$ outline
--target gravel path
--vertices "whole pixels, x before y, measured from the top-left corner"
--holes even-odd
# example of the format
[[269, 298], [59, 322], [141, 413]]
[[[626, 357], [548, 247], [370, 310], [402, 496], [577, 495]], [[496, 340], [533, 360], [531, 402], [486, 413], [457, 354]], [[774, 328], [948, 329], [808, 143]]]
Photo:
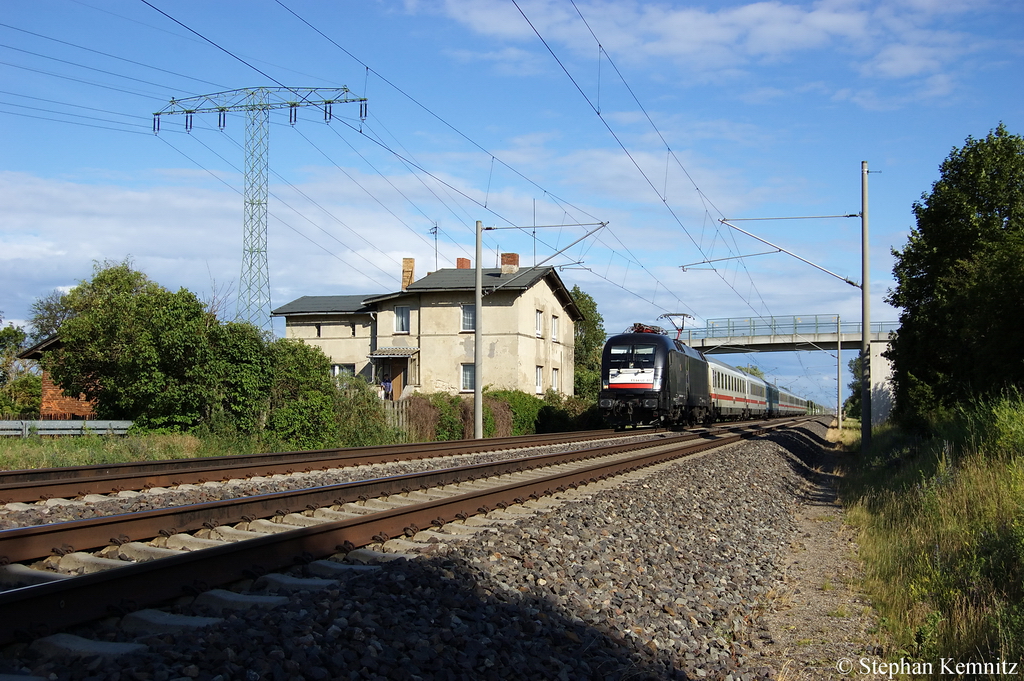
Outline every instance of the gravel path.
[[[378, 571], [352, 576], [326, 589], [294, 593], [283, 607], [222, 615], [227, 621], [208, 631], [133, 638], [118, 628], [116, 618], [88, 630], [93, 638], [146, 643], [149, 650], [108, 663], [97, 657], [68, 661], [42, 658], [31, 646], [10, 646], [0, 660], [0, 670], [59, 679], [167, 681], [171, 679], [231, 680], [374, 679], [743, 679], [775, 678], [778, 663], [762, 640], [761, 614], [770, 606], [797, 529], [795, 514], [802, 498], [806, 469], [799, 450], [822, 443], [825, 427], [814, 423], [785, 436], [745, 443], [635, 473], [613, 486], [605, 482], [562, 496], [561, 507], [539, 511], [459, 542], [437, 544], [421, 558], [389, 562]], [[187, 597], [178, 604], [178, 612], [206, 614]]]

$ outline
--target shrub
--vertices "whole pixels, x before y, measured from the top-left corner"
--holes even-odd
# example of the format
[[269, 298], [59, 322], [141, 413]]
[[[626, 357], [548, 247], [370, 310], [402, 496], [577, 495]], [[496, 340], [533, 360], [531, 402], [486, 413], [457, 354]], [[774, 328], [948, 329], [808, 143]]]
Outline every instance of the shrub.
[[544, 401], [534, 396], [518, 390], [500, 390], [487, 392], [488, 397], [501, 401], [508, 405], [512, 414], [512, 423], [511, 436], [533, 434], [537, 432], [537, 424], [538, 414], [544, 405]]

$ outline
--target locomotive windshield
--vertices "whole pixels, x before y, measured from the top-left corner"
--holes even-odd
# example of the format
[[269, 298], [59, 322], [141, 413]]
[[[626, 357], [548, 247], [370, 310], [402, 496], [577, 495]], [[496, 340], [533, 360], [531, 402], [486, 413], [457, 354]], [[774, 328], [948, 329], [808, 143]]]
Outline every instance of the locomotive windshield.
[[645, 344], [611, 346], [609, 356], [609, 369], [653, 369], [655, 365], [655, 354], [657, 346]]

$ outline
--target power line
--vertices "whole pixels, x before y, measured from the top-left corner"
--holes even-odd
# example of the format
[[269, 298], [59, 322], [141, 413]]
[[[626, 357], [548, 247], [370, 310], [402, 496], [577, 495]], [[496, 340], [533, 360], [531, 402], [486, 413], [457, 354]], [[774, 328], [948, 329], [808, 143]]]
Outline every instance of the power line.
[[6, 24], [0, 22], [0, 26], [78, 49], [90, 52], [135, 65], [159, 71], [164, 73], [210, 85], [223, 89], [227, 89], [225, 86], [183, 74], [171, 71], [119, 56], [41, 34]]

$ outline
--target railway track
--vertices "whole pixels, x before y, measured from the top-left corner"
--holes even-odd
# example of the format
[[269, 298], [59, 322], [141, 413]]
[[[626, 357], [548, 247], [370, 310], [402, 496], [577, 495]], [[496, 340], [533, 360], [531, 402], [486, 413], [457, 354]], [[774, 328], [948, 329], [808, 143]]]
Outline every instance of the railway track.
[[[434, 541], [445, 534], [473, 532], [471, 518], [653, 464], [733, 442], [795, 422], [791, 419], [767, 425], [757, 424], [731, 428], [731, 433], [660, 434], [653, 442], [621, 444], [296, 491], [27, 528], [0, 531], [0, 561], [14, 564], [3, 569], [3, 580], [16, 587], [0, 594], [0, 643], [42, 635], [55, 628], [63, 628], [102, 617], [114, 609], [123, 612], [294, 565], [372, 545], [401, 549], [407, 541]], [[87, 574], [70, 578], [17, 565], [43, 559], [48, 567]], [[29, 584], [23, 576], [34, 572], [43, 583]]]
[[0, 503], [31, 502], [48, 499], [81, 497], [172, 486], [323, 470], [346, 467], [469, 454], [508, 448], [522, 448], [541, 443], [545, 445], [630, 436], [636, 432], [616, 433], [610, 429], [582, 432], [438, 442], [323, 450], [153, 461], [23, 470], [0, 472]]

